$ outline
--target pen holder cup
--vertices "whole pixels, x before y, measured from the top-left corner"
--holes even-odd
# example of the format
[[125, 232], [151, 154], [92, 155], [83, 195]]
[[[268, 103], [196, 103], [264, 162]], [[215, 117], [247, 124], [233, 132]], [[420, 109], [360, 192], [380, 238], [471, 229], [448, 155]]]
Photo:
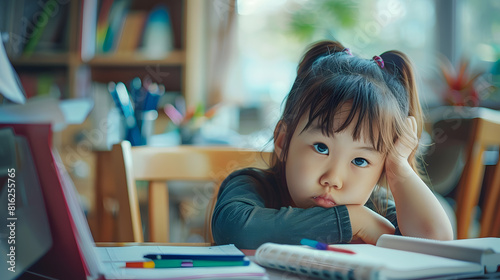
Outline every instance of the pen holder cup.
[[154, 134], [155, 128], [155, 122], [158, 116], [158, 112], [155, 110], [150, 110], [146, 111], [143, 111], [138, 114], [138, 118], [137, 120], [139, 128], [141, 132], [141, 141], [143, 145], [147, 145], [150, 141], [151, 136]]

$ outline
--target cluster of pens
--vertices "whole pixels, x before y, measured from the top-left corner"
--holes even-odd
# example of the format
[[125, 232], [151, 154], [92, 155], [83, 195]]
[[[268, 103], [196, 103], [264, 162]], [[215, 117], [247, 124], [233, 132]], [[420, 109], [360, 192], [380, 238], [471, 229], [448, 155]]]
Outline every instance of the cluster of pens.
[[174, 104], [166, 104], [164, 107], [165, 114], [169, 117], [172, 122], [179, 130], [182, 144], [193, 144], [195, 141], [196, 134], [199, 133], [201, 127], [216, 114], [216, 113], [220, 105], [215, 105], [207, 110], [205, 110], [204, 104], [200, 103], [195, 107], [186, 107], [184, 99], [180, 97], [175, 100]]
[[108, 83], [108, 90], [112, 96], [113, 100], [123, 116], [126, 131], [125, 138], [134, 146], [144, 145], [147, 144], [147, 138], [152, 134], [154, 127], [154, 121], [158, 116], [157, 108], [158, 102], [161, 97], [165, 92], [164, 85], [159, 84], [148, 81], [143, 82], [137, 77], [128, 83], [128, 87], [122, 82], [115, 83], [113, 82]]
[[150, 254], [143, 257], [151, 261], [129, 262], [125, 263], [127, 268], [172, 268], [195, 267], [209, 267], [232, 266], [248, 266], [250, 263], [249, 259], [243, 255], [198, 255], [176, 254]]

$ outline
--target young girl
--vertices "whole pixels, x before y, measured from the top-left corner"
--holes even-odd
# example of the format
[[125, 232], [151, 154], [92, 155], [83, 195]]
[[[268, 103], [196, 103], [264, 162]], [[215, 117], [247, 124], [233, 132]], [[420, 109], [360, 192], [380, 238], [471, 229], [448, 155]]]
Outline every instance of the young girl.
[[417, 173], [415, 155], [422, 129], [423, 118], [411, 66], [406, 56], [398, 51], [386, 52], [369, 60], [354, 56], [338, 42], [324, 41], [314, 45], [306, 52], [299, 65], [296, 79], [287, 98], [283, 114], [275, 129], [273, 158], [269, 171], [250, 168], [233, 172], [221, 185], [212, 218], [212, 233], [216, 244], [232, 243], [243, 249], [254, 249], [265, 242], [298, 244], [303, 237], [329, 243], [364, 242], [374, 244], [382, 234], [399, 234], [418, 237], [446, 240], [453, 238], [451, 225], [446, 214], [438, 201]]

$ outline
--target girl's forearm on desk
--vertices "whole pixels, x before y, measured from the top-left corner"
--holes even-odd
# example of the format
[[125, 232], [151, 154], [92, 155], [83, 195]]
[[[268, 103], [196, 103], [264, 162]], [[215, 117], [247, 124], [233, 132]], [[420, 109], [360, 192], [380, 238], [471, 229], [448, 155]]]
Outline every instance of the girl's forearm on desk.
[[394, 234], [395, 230], [394, 226], [385, 218], [366, 207], [361, 205], [347, 205], [347, 210], [348, 208], [350, 218], [353, 236], [353, 239], [359, 239], [363, 240], [363, 242], [371, 244], [376, 244], [379, 237], [383, 234]]
[[283, 207], [279, 210], [249, 205], [248, 203], [234, 202], [221, 209], [216, 209], [214, 217], [213, 232], [215, 241], [219, 244], [234, 243], [238, 248], [255, 249], [264, 242], [272, 242], [292, 244], [299, 244], [302, 238], [316, 239], [332, 243], [341, 243], [348, 242], [351, 238], [352, 234], [349, 227], [349, 215], [345, 206], [340, 206], [328, 209], [319, 207], [306, 209], [287, 207]]

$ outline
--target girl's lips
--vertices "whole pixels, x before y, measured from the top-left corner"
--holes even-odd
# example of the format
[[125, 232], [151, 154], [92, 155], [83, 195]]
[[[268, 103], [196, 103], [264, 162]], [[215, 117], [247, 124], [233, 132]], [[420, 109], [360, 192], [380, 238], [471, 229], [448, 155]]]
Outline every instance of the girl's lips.
[[330, 208], [337, 205], [336, 204], [335, 201], [329, 197], [324, 195], [322, 196], [317, 196], [313, 197], [314, 202], [319, 206], [325, 208]]

